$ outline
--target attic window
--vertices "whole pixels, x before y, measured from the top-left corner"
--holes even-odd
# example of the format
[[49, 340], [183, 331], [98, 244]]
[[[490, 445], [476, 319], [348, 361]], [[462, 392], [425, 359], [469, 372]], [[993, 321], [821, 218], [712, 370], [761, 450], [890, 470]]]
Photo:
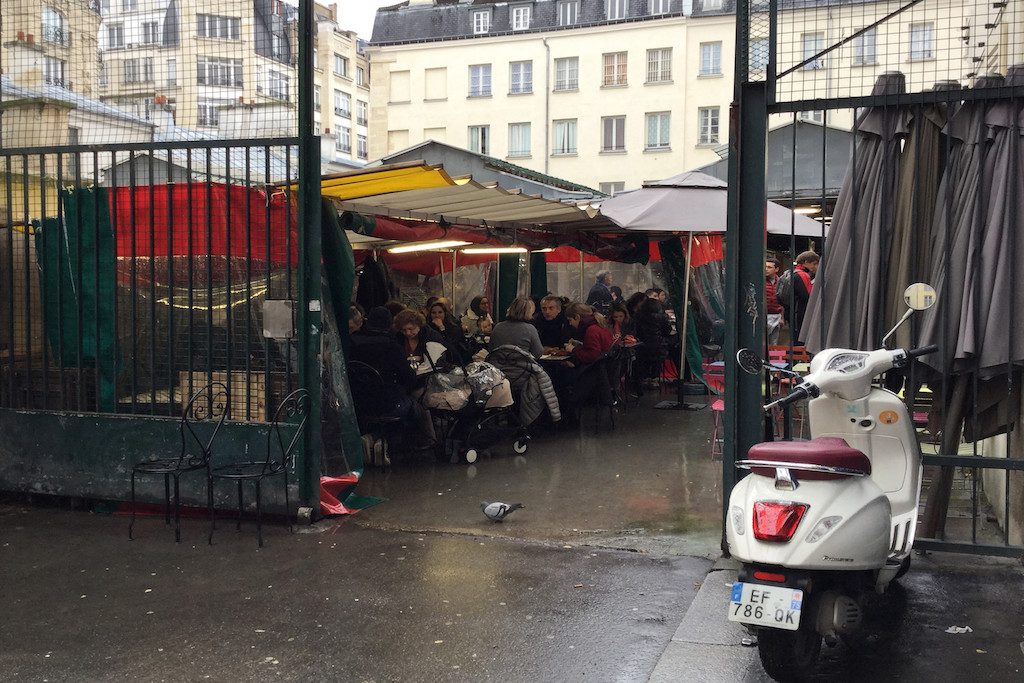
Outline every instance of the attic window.
[[481, 10], [473, 12], [473, 33], [477, 35], [488, 33], [490, 28], [491, 14], [490, 10]]

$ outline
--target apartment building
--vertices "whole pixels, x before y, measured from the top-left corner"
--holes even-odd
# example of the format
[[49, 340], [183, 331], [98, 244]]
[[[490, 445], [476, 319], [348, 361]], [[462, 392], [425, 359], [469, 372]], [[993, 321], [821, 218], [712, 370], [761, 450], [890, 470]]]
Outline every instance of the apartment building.
[[98, 0], [3, 0], [0, 24], [0, 63], [4, 74], [15, 82], [27, 87], [54, 86], [90, 97], [95, 95], [94, 88], [98, 73], [98, 48], [97, 39], [100, 17]]
[[321, 156], [325, 164], [336, 164], [343, 167], [363, 166], [369, 158], [369, 107], [370, 91], [369, 68], [365, 53], [365, 42], [360, 40], [354, 32], [343, 29], [339, 24], [337, 3], [329, 6], [317, 4], [315, 8], [316, 38], [314, 57], [314, 131], [321, 136]]
[[[369, 53], [373, 76], [370, 92], [370, 157], [382, 157], [431, 138], [611, 192], [716, 162], [728, 138], [728, 108], [732, 99], [735, 58], [735, 2], [731, 0], [515, 0], [506, 3], [483, 0], [412, 0], [377, 12]], [[779, 71], [795, 68], [778, 82], [780, 94], [790, 99], [867, 94], [878, 75], [889, 70], [903, 70], [913, 91], [950, 78], [967, 85], [978, 72], [1005, 69], [1020, 49], [1021, 26], [1009, 26], [999, 3], [977, 3], [966, 0], [929, 0], [918, 4], [855, 0], [844, 4], [784, 0], [780, 10]], [[799, 118], [849, 128], [853, 112], [803, 112]], [[767, 35], [755, 36], [749, 66], [756, 72], [767, 68]], [[822, 56], [817, 54], [881, 20], [879, 24]], [[792, 117], [774, 117], [774, 125], [792, 121]], [[908, 5], [886, 21], [897, 5]]]
[[267, 136], [295, 134], [297, 31], [297, 10], [281, 0], [101, 0], [102, 23], [99, 32], [99, 44], [102, 58], [97, 86], [101, 99], [142, 117], [151, 118], [155, 107], [171, 112], [176, 125], [189, 128], [208, 129], [228, 137]]

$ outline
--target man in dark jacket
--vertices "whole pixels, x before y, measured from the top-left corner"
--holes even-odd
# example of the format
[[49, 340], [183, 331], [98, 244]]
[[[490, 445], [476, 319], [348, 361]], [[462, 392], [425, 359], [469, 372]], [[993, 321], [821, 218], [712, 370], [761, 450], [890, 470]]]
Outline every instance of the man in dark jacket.
[[394, 405], [399, 416], [406, 417], [412, 402], [408, 398], [408, 392], [416, 385], [416, 376], [391, 330], [391, 314], [385, 307], [378, 307], [371, 310], [368, 314], [363, 328], [352, 335], [351, 360], [362, 362], [376, 370], [383, 381], [386, 397], [375, 397], [374, 401]]
[[572, 335], [572, 330], [565, 317], [561, 299], [553, 295], [548, 295], [541, 299], [540, 306], [540, 313], [534, 319], [533, 323], [536, 328], [545, 351], [549, 352], [553, 349], [564, 347]]
[[610, 289], [613, 282], [613, 278], [610, 272], [606, 270], [598, 273], [596, 280], [587, 297], [586, 303], [592, 306], [603, 314], [607, 314], [609, 307], [613, 301], [613, 297]]
[[790, 277], [793, 291], [793, 306], [791, 310], [789, 300], [779, 300], [785, 310], [786, 319], [790, 326], [794, 345], [803, 346], [803, 341], [799, 339], [802, 324], [813, 286], [812, 280], [817, 271], [820, 260], [819, 255], [812, 251], [805, 251], [798, 256]]

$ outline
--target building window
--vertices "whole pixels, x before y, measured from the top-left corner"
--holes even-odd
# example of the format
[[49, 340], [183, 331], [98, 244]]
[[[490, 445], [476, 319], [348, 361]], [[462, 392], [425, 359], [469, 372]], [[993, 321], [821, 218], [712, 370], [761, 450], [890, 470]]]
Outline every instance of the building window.
[[201, 85], [209, 85], [227, 87], [243, 87], [242, 59], [236, 59], [205, 57], [199, 57], [197, 64], [197, 83]]
[[107, 45], [108, 49], [120, 48], [124, 48], [124, 30], [122, 24], [110, 24], [107, 28]]
[[532, 61], [510, 62], [510, 94], [523, 94], [532, 93]]
[[341, 126], [336, 129], [336, 148], [337, 150], [346, 154], [351, 154], [351, 131], [349, 127]]
[[858, 66], [863, 65], [872, 65], [876, 63], [876, 29], [872, 28], [865, 31], [853, 40], [853, 64]]
[[321, 134], [321, 126], [319, 122], [314, 121], [314, 135], [316, 136], [320, 136]]
[[348, 119], [351, 118], [351, 96], [347, 93], [335, 89], [334, 94], [334, 111], [335, 115]]
[[704, 11], [713, 10], [718, 10], [722, 9], [722, 0], [703, 0], [702, 6]]
[[154, 62], [153, 58], [138, 58], [125, 60], [123, 64], [123, 84], [130, 84], [151, 83], [154, 79]]
[[49, 7], [44, 7], [42, 14], [42, 36], [44, 42], [67, 46], [70, 42], [70, 33], [67, 27], [66, 19], [62, 13]]
[[802, 53], [804, 61], [809, 60], [802, 68], [806, 70], [819, 70], [825, 68], [823, 57], [813, 58], [817, 55], [824, 49], [824, 33], [820, 32], [802, 34]]
[[666, 149], [670, 147], [670, 124], [671, 116], [669, 112], [656, 112], [646, 114], [645, 120], [646, 126], [646, 134], [645, 149]]
[[609, 117], [602, 117], [602, 141], [601, 152], [618, 152], [625, 151], [625, 116], [613, 116]]
[[99, 62], [98, 78], [98, 82], [100, 86], [107, 86], [109, 83], [109, 68], [107, 62]]
[[489, 32], [491, 19], [491, 15], [490, 10], [483, 10], [473, 12], [473, 30], [474, 34], [485, 34]]
[[214, 15], [200, 14], [197, 17], [197, 32], [200, 37], [207, 38], [214, 38], [232, 40], [240, 40], [240, 18]]
[[173, 87], [177, 85], [177, 66], [176, 59], [172, 58], [167, 60], [166, 65], [166, 85], [169, 87]]
[[219, 122], [219, 116], [217, 108], [219, 103], [215, 101], [200, 99], [197, 105], [198, 125], [202, 127], [216, 127]]
[[159, 22], [142, 22], [143, 38], [143, 44], [152, 45], [160, 42], [159, 31]]
[[274, 70], [270, 70], [268, 75], [269, 97], [287, 101], [289, 100], [289, 90], [290, 80], [288, 76]]
[[574, 90], [578, 89], [578, 70], [579, 61], [578, 57], [555, 58], [555, 80], [554, 91]]
[[822, 123], [824, 119], [824, 112], [821, 110], [813, 110], [811, 111], [801, 111], [798, 115], [800, 120], [818, 123]]
[[334, 55], [334, 74], [343, 77], [348, 77], [349, 69], [349, 59], [336, 53]]
[[509, 147], [508, 156], [513, 157], [525, 157], [531, 155], [531, 136], [532, 128], [531, 123], [527, 122], [509, 124]]
[[910, 25], [910, 51], [909, 58], [912, 60], [919, 60], [930, 59], [934, 57], [933, 48], [933, 23], [916, 23]]
[[613, 196], [618, 193], [624, 191], [625, 187], [625, 181], [615, 181], [611, 182], [600, 182], [600, 190], [604, 195]]
[[365, 68], [363, 67], [356, 67], [356, 83], [358, 86], [362, 86], [367, 85]]
[[704, 145], [715, 144], [719, 144], [719, 107], [702, 107], [698, 109], [699, 135], [698, 144]]
[[721, 75], [721, 54], [722, 42], [700, 43], [700, 66], [699, 75], [704, 76], [714, 76]]
[[512, 9], [511, 21], [513, 30], [525, 30], [530, 28], [532, 8], [528, 6], [514, 6]]
[[658, 15], [668, 13], [670, 10], [670, 0], [648, 0], [648, 13], [651, 15]]
[[356, 108], [356, 123], [363, 126], [367, 125], [368, 119], [368, 103], [357, 99]]
[[314, 91], [314, 111], [321, 111], [321, 86], [315, 86]]
[[558, 19], [558, 26], [564, 26], [575, 25], [578, 21], [580, 5], [579, 0], [560, 0], [557, 5]]
[[368, 149], [367, 136], [363, 135], [357, 135], [357, 154], [358, 158], [366, 160], [368, 157]]
[[487, 125], [469, 126], [469, 147], [471, 151], [481, 154], [487, 155], [490, 153], [489, 126]]
[[577, 154], [577, 119], [559, 120], [554, 121], [553, 141], [552, 154], [556, 155], [563, 154]]
[[470, 80], [469, 97], [486, 97], [491, 96], [491, 64], [483, 64], [469, 66]]
[[605, 9], [606, 19], [611, 20], [623, 19], [627, 17], [628, 13], [628, 0], [605, 0]]
[[313, 54], [313, 65], [314, 69], [320, 69], [319, 51], [314, 45]]
[[662, 48], [660, 49], [651, 49], [647, 51], [647, 82], [650, 83], [671, 81], [672, 75], [671, 70], [672, 48]]
[[64, 87], [68, 86], [65, 80], [66, 68], [66, 62], [55, 57], [47, 56], [44, 59], [44, 80], [46, 84]]
[[749, 63], [749, 71], [762, 71], [767, 69], [769, 57], [769, 39], [765, 38], [755, 38], [750, 42]]
[[424, 101], [438, 101], [447, 99], [447, 67], [429, 68], [424, 70]]
[[122, 12], [130, 12], [136, 10], [137, 6], [137, 0], [122, 0]]
[[622, 86], [627, 84], [627, 52], [618, 52], [616, 53], [608, 53], [603, 55], [603, 63], [602, 86]]

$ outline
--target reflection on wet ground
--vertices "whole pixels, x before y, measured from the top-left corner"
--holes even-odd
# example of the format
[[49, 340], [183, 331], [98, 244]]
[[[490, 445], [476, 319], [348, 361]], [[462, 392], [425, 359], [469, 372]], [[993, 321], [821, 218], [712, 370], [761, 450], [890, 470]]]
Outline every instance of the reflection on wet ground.
[[[518, 457], [505, 445], [472, 465], [420, 461], [397, 463], [387, 470], [369, 468], [358, 493], [383, 497], [388, 500], [357, 515], [356, 523], [383, 528], [482, 534], [537, 541], [582, 542], [625, 548], [655, 549], [673, 554], [705, 554], [717, 549], [720, 534], [721, 494], [721, 463], [710, 459], [711, 414], [706, 410], [695, 412], [662, 411], [652, 406], [664, 397], [647, 395], [639, 407], [617, 408], [616, 430], [608, 425], [607, 415], [586, 410], [580, 427], [535, 428], [528, 453]], [[522, 502], [526, 507], [501, 524], [490, 523], [480, 512], [480, 501]], [[701, 548], [691, 545], [697, 538]]]

